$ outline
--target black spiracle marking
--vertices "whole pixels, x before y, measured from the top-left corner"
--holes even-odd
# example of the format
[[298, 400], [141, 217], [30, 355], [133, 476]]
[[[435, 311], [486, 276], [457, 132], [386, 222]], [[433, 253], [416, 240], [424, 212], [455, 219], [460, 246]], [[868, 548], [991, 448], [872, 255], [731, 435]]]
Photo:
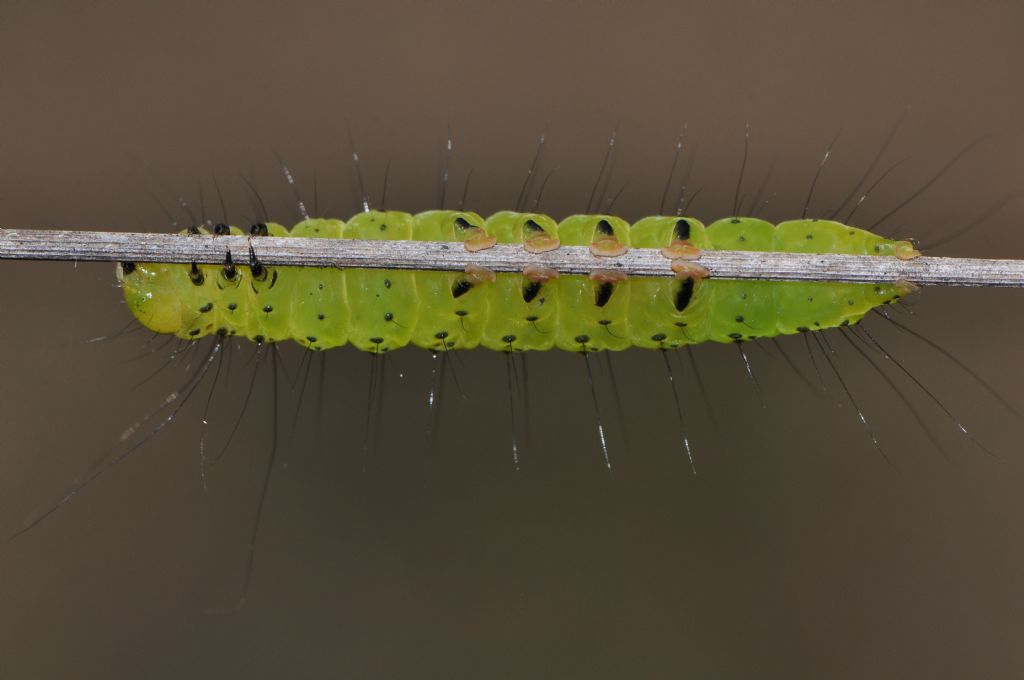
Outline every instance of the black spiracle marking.
[[473, 285], [468, 279], [458, 279], [452, 286], [451, 291], [453, 298], [458, 298], [467, 293], [473, 289]]
[[522, 288], [522, 297], [524, 302], [529, 303], [533, 301], [537, 297], [541, 290], [543, 284], [539, 282], [527, 281]]
[[597, 288], [595, 295], [595, 305], [600, 308], [602, 308], [607, 305], [610, 300], [615, 289], [614, 283], [601, 283]]
[[675, 224], [673, 230], [673, 238], [679, 240], [686, 240], [690, 238], [691, 234], [691, 225], [686, 219], [679, 219]]
[[680, 283], [676, 290], [673, 302], [677, 312], [683, 312], [689, 305], [692, 300], [694, 292], [694, 280], [690, 278], [678, 282]]
[[194, 261], [192, 262], [188, 274], [190, 281], [196, 286], [202, 286], [205, 281], [205, 276]]

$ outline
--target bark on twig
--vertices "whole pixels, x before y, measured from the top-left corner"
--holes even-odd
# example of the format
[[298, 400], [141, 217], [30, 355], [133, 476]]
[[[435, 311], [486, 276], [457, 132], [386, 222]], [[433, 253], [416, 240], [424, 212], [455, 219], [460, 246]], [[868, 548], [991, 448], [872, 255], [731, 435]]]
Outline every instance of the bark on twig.
[[[469, 254], [460, 243], [442, 242], [223, 236], [77, 231], [0, 229], [0, 259], [221, 264], [229, 251], [236, 265], [249, 263], [250, 247], [263, 265], [360, 268], [460, 270], [471, 264], [501, 272], [521, 272], [528, 264], [550, 267], [564, 274], [588, 274], [596, 269], [620, 271], [631, 276], [673, 276], [669, 261], [656, 249], [632, 249], [620, 257], [609, 258], [592, 256], [588, 248], [567, 246], [542, 254], [529, 254], [520, 245], [502, 245]], [[924, 285], [1007, 287], [1024, 287], [1024, 260], [926, 257], [905, 260], [889, 257], [824, 254], [767, 253], [742, 251], [705, 251], [696, 262], [708, 270], [712, 278], [781, 281], [892, 282], [902, 280]]]

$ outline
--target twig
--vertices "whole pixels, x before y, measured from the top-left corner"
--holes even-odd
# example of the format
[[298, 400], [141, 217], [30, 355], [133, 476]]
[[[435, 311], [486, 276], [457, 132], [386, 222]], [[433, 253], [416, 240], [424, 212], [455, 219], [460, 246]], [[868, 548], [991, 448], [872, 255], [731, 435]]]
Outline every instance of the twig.
[[[222, 236], [76, 231], [0, 229], [0, 259], [221, 264], [229, 251], [236, 265], [248, 264], [251, 246], [261, 264], [272, 266], [461, 270], [471, 264], [501, 272], [518, 272], [530, 264], [551, 267], [564, 274], [588, 274], [596, 269], [620, 271], [632, 276], [673, 276], [669, 261], [655, 249], [632, 249], [622, 256], [609, 258], [593, 256], [586, 247], [565, 246], [543, 254], [529, 254], [519, 245], [500, 245], [475, 253], [467, 252], [461, 243], [446, 242]], [[704, 251], [697, 263], [706, 268], [713, 278], [782, 281], [889, 282], [902, 280], [924, 285], [1007, 287], [1024, 287], [1024, 260], [923, 257], [903, 261], [893, 257], [736, 251]]]

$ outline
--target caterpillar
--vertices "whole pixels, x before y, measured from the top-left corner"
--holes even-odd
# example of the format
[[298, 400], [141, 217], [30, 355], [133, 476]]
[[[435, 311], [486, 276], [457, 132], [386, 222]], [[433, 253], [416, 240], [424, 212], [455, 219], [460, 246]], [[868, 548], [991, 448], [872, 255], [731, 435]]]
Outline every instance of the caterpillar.
[[[913, 293], [917, 287], [905, 282], [872, 284], [747, 281], [710, 279], [693, 260], [704, 250], [845, 254], [912, 259], [919, 254], [912, 242], [892, 239], [841, 222], [825, 219], [800, 219], [774, 223], [754, 217], [727, 217], [706, 225], [695, 217], [658, 215], [631, 222], [609, 214], [572, 215], [560, 221], [538, 212], [501, 211], [485, 217], [467, 210], [434, 210], [418, 213], [367, 209], [348, 220], [307, 218], [288, 228], [274, 221], [256, 222], [247, 231], [254, 243], [264, 236], [312, 238], [442, 241], [472, 253], [502, 242], [539, 253], [564, 246], [581, 246], [610, 260], [632, 248], [657, 249], [671, 263], [676, 278], [624, 277], [610, 268], [594, 270], [590, 276], [566, 275], [540, 267], [526, 267], [522, 273], [495, 273], [472, 265], [463, 271], [327, 269], [267, 266], [251, 250], [248, 263], [233, 262], [229, 254], [221, 265], [120, 262], [114, 270], [130, 312], [144, 328], [194, 344], [211, 335], [217, 339], [183, 386], [127, 432], [130, 437], [159, 412], [159, 420], [122, 452], [105, 459], [14, 535], [21, 535], [55, 512], [96, 478], [139, 449], [173, 419], [209, 373], [213, 378], [201, 421], [205, 427], [228, 337], [248, 338], [261, 347], [289, 341], [315, 353], [348, 345], [373, 355], [362, 451], [364, 463], [380, 425], [384, 370], [378, 356], [412, 345], [445, 357], [451, 351], [481, 348], [507, 353], [512, 460], [519, 470], [521, 430], [529, 430], [524, 361], [522, 387], [514, 354], [555, 349], [584, 354], [634, 349], [674, 350], [702, 343], [741, 343], [856, 325], [870, 312]], [[270, 450], [251, 531], [241, 601], [247, 597], [258, 534], [281, 440], [278, 434], [277, 349], [264, 355], [258, 349], [239, 416], [220, 453], [227, 449], [246, 412], [262, 356], [270, 356], [273, 385]], [[681, 448], [693, 472], [697, 470], [682, 402], [667, 350], [663, 351], [667, 383], [677, 411]], [[426, 437], [428, 451], [434, 445], [444, 367], [432, 364]], [[878, 452], [889, 460], [863, 411], [819, 339], [820, 351]], [[586, 365], [600, 450], [607, 468], [612, 469], [599, 401], [589, 361]], [[202, 236], [246, 235], [242, 228], [204, 221], [182, 233]], [[927, 389], [869, 335], [861, 341], [903, 372], [927, 393]], [[928, 393], [970, 442], [977, 442], [946, 408]], [[760, 389], [744, 353], [747, 372], [760, 399]], [[199, 447], [205, 488], [205, 450], [201, 434]], [[707, 396], [695, 370], [693, 377], [706, 404]], [[611, 378], [612, 395], [618, 403], [618, 387]], [[292, 430], [303, 402], [300, 395]]]
[[[120, 263], [115, 270], [131, 312], [148, 329], [192, 341], [214, 333], [270, 343], [289, 339], [317, 352], [349, 343], [366, 352], [384, 353], [410, 344], [433, 351], [482, 348], [510, 352], [558, 350], [584, 352], [630, 348], [672, 349], [704, 342], [740, 342], [851, 325], [880, 305], [888, 304], [915, 290], [911, 283], [869, 284], [706, 280], [700, 267], [688, 261], [704, 249], [857, 254], [911, 258], [919, 254], [909, 241], [895, 241], [836, 221], [801, 219], [774, 224], [757, 218], [733, 216], [706, 226], [693, 217], [653, 216], [631, 223], [612, 215], [575, 215], [558, 222], [545, 214], [501, 211], [485, 219], [475, 212], [438, 209], [417, 214], [367, 209], [346, 222], [335, 219], [305, 219], [290, 230], [278, 223], [257, 223], [249, 231], [254, 236], [408, 240], [460, 242], [471, 252], [497, 243], [520, 244], [529, 252], [543, 252], [563, 245], [588, 246], [593, 254], [612, 258], [631, 248], [657, 248], [672, 261], [676, 278], [629, 279], [611, 270], [596, 270], [587, 278], [529, 265], [522, 274], [494, 273], [471, 266], [464, 272], [318, 269], [262, 266], [253, 253], [249, 266], [236, 265], [228, 258], [223, 266]], [[218, 224], [214, 234], [243, 234], [239, 228]], [[191, 233], [210, 233], [204, 228], [192, 228]]]

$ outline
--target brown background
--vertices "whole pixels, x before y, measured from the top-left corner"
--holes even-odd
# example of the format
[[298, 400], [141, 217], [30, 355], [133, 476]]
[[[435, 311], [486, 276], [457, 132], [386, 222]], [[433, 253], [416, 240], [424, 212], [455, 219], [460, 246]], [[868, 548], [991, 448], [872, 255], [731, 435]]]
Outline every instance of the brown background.
[[[750, 349], [768, 408], [762, 409], [733, 347], [698, 348], [718, 431], [700, 406], [691, 375], [682, 376], [700, 475], [688, 473], [660, 356], [636, 351], [614, 357], [626, 428], [619, 427], [607, 374], [598, 375], [615, 468], [602, 468], [581, 358], [552, 353], [531, 358], [533, 440], [518, 474], [511, 469], [503, 357], [472, 352], [455, 365], [467, 400], [448, 390], [435, 452], [424, 455], [428, 358], [407, 350], [390, 359], [380, 443], [361, 473], [368, 357], [346, 349], [330, 356], [322, 436], [315, 437], [316, 393], [307, 394], [294, 436], [288, 433], [298, 394], [281, 376], [282, 457], [288, 469], [274, 471], [248, 603], [234, 614], [208, 614], [237, 599], [270, 434], [271, 384], [264, 370], [240, 435], [201, 490], [198, 443], [205, 388], [158, 437], [29, 534], [0, 547], [0, 673], [5, 677], [805, 677], [1020, 677], [1023, 584], [1021, 424], [942, 356], [876, 322], [872, 327], [1000, 459], [971, 447], [909, 381], [894, 377], [948, 451], [938, 453], [890, 387], [834, 336], [841, 369], [866, 409], [894, 466], [873, 449], [832, 379], [826, 395], [814, 397], [773, 350]], [[413, 211], [434, 207], [446, 120], [454, 129], [453, 195], [473, 169], [469, 206], [482, 212], [511, 207], [540, 131], [549, 124], [547, 211], [559, 216], [583, 209], [610, 131], [619, 120], [621, 150], [612, 186], [630, 181], [615, 210], [631, 219], [656, 210], [676, 134], [687, 122], [701, 194], [692, 211], [707, 221], [730, 213], [747, 122], [753, 133], [745, 193], [749, 197], [772, 165], [770, 219], [798, 216], [824, 147], [843, 129], [811, 209], [819, 215], [848, 194], [905, 108], [909, 111], [886, 159], [910, 158], [858, 213], [866, 226], [914, 192], [966, 143], [989, 136], [941, 181], [885, 225], [899, 234], [937, 239], [1011, 197], [999, 215], [939, 252], [1023, 257], [1020, 7], [1016, 3], [712, 2], [326, 3], [41, 3], [6, 1], [0, 8], [0, 223], [6, 226], [170, 230], [152, 195], [197, 197], [200, 182], [211, 213], [216, 174], [234, 219], [248, 219], [238, 173], [252, 171], [279, 220], [292, 221], [295, 209], [273, 163], [275, 149], [291, 164], [308, 199], [315, 173], [322, 212], [345, 217], [356, 209], [345, 127], [351, 125], [374, 197], [392, 160], [389, 204]], [[132, 388], [164, 362], [139, 333], [104, 344], [83, 341], [121, 329], [127, 319], [108, 265], [0, 264], [0, 533], [7, 533], [65, 489], [183, 379], [180, 367]], [[1020, 292], [928, 290], [902, 319], [969, 362], [1021, 409]], [[250, 371], [244, 350], [212, 401], [206, 449], [219, 449], [240, 410]], [[784, 343], [808, 375], [814, 375], [800, 340]], [[294, 379], [301, 353], [285, 349], [287, 372]]]

